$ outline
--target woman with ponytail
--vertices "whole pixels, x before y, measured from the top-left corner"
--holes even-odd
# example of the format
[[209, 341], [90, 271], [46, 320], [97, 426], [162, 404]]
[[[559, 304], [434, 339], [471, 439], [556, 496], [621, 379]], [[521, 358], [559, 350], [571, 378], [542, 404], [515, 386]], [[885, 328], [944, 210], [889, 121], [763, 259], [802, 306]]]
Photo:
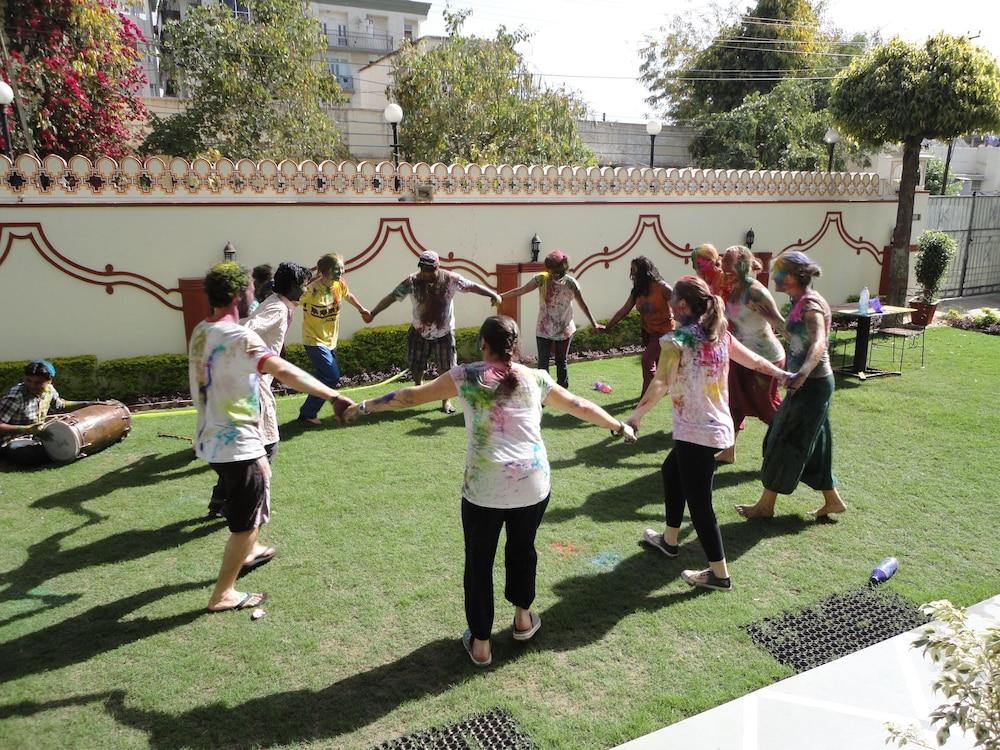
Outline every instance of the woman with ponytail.
[[457, 396], [463, 405], [468, 441], [461, 511], [465, 542], [465, 607], [468, 629], [461, 640], [475, 666], [488, 666], [492, 660], [490, 639], [494, 617], [493, 567], [500, 530], [506, 525], [505, 567], [506, 577], [505, 597], [514, 605], [513, 639], [523, 642], [533, 637], [542, 625], [539, 615], [529, 609], [534, 599], [537, 557], [534, 547], [535, 534], [547, 506], [551, 490], [550, 471], [541, 431], [541, 406], [545, 404], [606, 429], [630, 442], [635, 440], [633, 430], [588, 400], [577, 397], [553, 382], [548, 372], [531, 369], [515, 361], [518, 336], [517, 324], [507, 316], [492, 316], [484, 322], [479, 333], [482, 361], [456, 366], [430, 383], [399, 390], [349, 408], [345, 416], [348, 421], [369, 413], [408, 407]]
[[826, 300], [811, 288], [812, 279], [821, 275], [821, 269], [801, 252], [793, 251], [777, 259], [772, 267], [775, 289], [789, 295], [792, 305], [785, 327], [788, 349], [787, 365], [799, 375], [794, 383], [789, 385], [790, 393], [781, 404], [766, 434], [761, 479], [765, 489], [756, 504], [736, 506], [737, 511], [746, 518], [773, 517], [778, 494], [792, 494], [800, 481], [823, 494], [825, 504], [812, 512], [818, 519], [845, 511], [846, 507], [839, 495], [832, 469], [832, 437], [829, 420], [829, 411], [834, 390], [834, 380], [827, 350], [832, 311]]
[[[725, 251], [722, 261], [722, 269], [726, 284], [730, 291], [724, 308], [731, 334], [747, 348], [781, 368], [785, 359], [784, 351], [768, 320], [783, 321], [773, 298], [767, 288], [755, 279], [754, 257], [749, 249], [741, 246], [732, 246]], [[763, 373], [754, 372], [734, 361], [729, 368], [729, 405], [736, 436], [744, 427], [745, 416], [754, 416], [770, 426], [781, 402], [777, 380]], [[720, 463], [733, 463], [735, 459], [735, 443], [718, 454], [716, 458]]]
[[518, 297], [534, 289], [538, 289], [540, 304], [536, 332], [536, 339], [538, 355], [538, 369], [548, 371], [550, 358], [554, 356], [556, 368], [556, 383], [565, 388], [569, 388], [567, 360], [572, 338], [577, 328], [573, 316], [573, 304], [575, 300], [596, 331], [604, 331], [604, 326], [596, 322], [583, 298], [579, 282], [569, 272], [569, 258], [562, 250], [553, 250], [544, 259], [545, 271], [536, 275], [519, 288], [508, 291], [500, 295], [505, 299]]
[[678, 534], [686, 505], [710, 565], [706, 570], [684, 570], [681, 575], [692, 586], [726, 591], [732, 588], [720, 531], [712, 505], [715, 453], [733, 443], [733, 424], [728, 409], [728, 371], [730, 358], [751, 369], [782, 380], [790, 375], [745, 347], [727, 332], [722, 299], [712, 294], [706, 283], [698, 277], [685, 276], [675, 284], [670, 306], [681, 327], [661, 338], [661, 354], [655, 377], [628, 421], [638, 434], [641, 418], [669, 392], [672, 396], [674, 446], [662, 466], [666, 523], [662, 534], [650, 529], [645, 530], [642, 540], [672, 558], [679, 555]]

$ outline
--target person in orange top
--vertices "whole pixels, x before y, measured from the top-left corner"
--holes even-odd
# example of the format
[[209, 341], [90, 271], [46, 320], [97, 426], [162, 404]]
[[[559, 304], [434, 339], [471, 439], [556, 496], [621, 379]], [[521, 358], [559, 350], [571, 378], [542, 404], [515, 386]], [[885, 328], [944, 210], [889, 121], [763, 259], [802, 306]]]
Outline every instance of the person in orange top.
[[[367, 323], [370, 319], [370, 313], [349, 290], [344, 276], [345, 264], [341, 256], [327, 253], [317, 261], [318, 277], [308, 285], [300, 300], [303, 311], [303, 322], [302, 335], [304, 348], [313, 366], [317, 380], [331, 388], [336, 388], [341, 376], [336, 357], [336, 349], [339, 336], [339, 321], [341, 302], [345, 299], [356, 308]], [[302, 404], [298, 419], [313, 425], [319, 425], [318, 413], [324, 402], [321, 398], [310, 395]]]
[[696, 275], [708, 284], [711, 292], [726, 301], [731, 290], [727, 284], [722, 269], [721, 256], [713, 244], [703, 243], [695, 248], [691, 254], [691, 262]]
[[634, 308], [638, 309], [645, 348], [642, 357], [643, 380], [642, 391], [644, 393], [655, 374], [660, 354], [660, 337], [674, 329], [674, 321], [669, 302], [673, 290], [662, 278], [659, 272], [651, 260], [644, 256], [639, 256], [633, 260], [630, 266], [630, 276], [633, 286], [625, 303], [612, 317], [606, 325], [605, 331], [609, 332]]

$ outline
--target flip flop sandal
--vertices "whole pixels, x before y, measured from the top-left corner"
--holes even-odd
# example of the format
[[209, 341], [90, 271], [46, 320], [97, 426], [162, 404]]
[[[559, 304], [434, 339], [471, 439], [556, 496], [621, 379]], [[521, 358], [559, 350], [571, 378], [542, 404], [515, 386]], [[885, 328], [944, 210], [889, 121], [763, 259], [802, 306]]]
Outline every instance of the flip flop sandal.
[[512, 628], [514, 640], [521, 641], [528, 641], [537, 633], [541, 626], [541, 621], [540, 616], [533, 611], [529, 611], [531, 626], [528, 630], [519, 631], [516, 626], [516, 619]]
[[273, 548], [269, 548], [253, 559], [251, 562], [243, 564], [237, 577], [239, 579], [256, 569], [270, 562], [276, 556], [276, 550]]
[[243, 594], [239, 602], [232, 607], [221, 609], [209, 609], [209, 611], [214, 613], [255, 608], [267, 601], [268, 595], [265, 593], [254, 593], [253, 592]]
[[466, 629], [462, 637], [462, 643], [472, 662], [476, 667], [483, 668], [490, 666], [492, 662], [492, 654], [485, 660], [480, 661], [476, 659], [473, 653], [472, 643], [473, 637], [470, 629]]

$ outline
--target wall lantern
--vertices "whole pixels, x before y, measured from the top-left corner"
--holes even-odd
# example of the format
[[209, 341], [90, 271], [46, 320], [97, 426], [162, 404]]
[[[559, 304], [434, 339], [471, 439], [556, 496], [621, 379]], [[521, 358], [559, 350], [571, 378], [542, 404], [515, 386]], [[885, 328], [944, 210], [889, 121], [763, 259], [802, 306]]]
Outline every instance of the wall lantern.
[[531, 253], [531, 261], [537, 264], [540, 250], [540, 239], [536, 232], [532, 237], [530, 241]]
[[227, 241], [223, 251], [224, 256], [224, 260], [228, 262], [234, 261], [236, 253], [236, 249], [231, 241]]
[[745, 244], [748, 249], [752, 249], [755, 239], [755, 233], [751, 227], [747, 232], [745, 238]]

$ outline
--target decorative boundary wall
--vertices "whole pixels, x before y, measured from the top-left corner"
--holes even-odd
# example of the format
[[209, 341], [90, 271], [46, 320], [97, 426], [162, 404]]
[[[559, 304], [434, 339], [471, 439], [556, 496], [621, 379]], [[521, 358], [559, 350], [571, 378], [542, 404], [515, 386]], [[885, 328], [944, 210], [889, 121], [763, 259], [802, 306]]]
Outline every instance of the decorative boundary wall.
[[220, 161], [124, 157], [118, 160], [103, 156], [93, 162], [79, 155], [66, 160], [52, 155], [40, 159], [21, 154], [13, 162], [0, 155], [0, 201], [67, 198], [80, 200], [113, 198], [118, 199], [193, 201], [250, 200], [283, 197], [296, 200], [355, 200], [411, 196], [439, 200], [548, 200], [591, 198], [610, 201], [618, 199], [710, 198], [757, 199], [866, 199], [890, 197], [878, 174], [723, 170], [504, 165], [400, 164], [397, 169], [391, 162], [235, 161]]

